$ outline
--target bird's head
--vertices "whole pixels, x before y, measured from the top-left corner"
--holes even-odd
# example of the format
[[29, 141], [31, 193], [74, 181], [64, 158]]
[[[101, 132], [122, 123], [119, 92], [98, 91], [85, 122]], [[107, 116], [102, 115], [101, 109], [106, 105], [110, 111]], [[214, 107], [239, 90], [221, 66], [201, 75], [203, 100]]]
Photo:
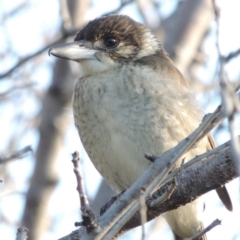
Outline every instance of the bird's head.
[[83, 73], [85, 76], [104, 71], [117, 65], [136, 61], [148, 56], [157, 55], [166, 55], [166, 54], [162, 47], [153, 34], [143, 25], [133, 20], [127, 16], [121, 15], [109, 15], [109, 16], [98, 18], [90, 22], [82, 29], [77, 33], [74, 42], [65, 44], [51, 48], [48, 53], [57, 57], [72, 60], [80, 63], [82, 67]]

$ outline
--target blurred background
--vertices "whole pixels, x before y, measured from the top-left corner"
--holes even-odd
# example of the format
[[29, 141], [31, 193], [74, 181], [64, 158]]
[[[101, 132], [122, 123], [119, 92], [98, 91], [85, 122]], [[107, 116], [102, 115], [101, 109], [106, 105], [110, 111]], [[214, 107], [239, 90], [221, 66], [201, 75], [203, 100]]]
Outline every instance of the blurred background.
[[[216, 42], [219, 41], [221, 54], [226, 55], [240, 48], [240, 36], [238, 27], [240, 20], [240, 2], [232, 0], [215, 1], [220, 10], [219, 26], [215, 22], [213, 9], [211, 0], [121, 0], [50, 0], [0, 0], [0, 145], [0, 159], [12, 160], [0, 165], [0, 239], [15, 239], [17, 228], [23, 225], [29, 229], [28, 239], [37, 240], [58, 239], [68, 234], [75, 229], [74, 223], [80, 220], [80, 208], [71, 158], [71, 152], [80, 151], [82, 173], [86, 192], [90, 199], [94, 210], [98, 212], [101, 206], [115, 194], [106, 184], [91, 163], [81, 144], [78, 134], [74, 126], [71, 102], [74, 83], [80, 75], [79, 66], [75, 63], [47, 56], [50, 46], [73, 40], [75, 33], [90, 20], [111, 13], [126, 14], [150, 28], [165, 48], [179, 69], [189, 82], [199, 101], [206, 112], [212, 112], [221, 101], [218, 79], [216, 72], [218, 61]], [[205, 195], [206, 209], [204, 213], [204, 221], [205, 227], [217, 218], [222, 219], [222, 225], [215, 228], [208, 234], [209, 240], [240, 240], [240, 217], [239, 180], [235, 180], [227, 185], [234, 205], [234, 211], [230, 213], [222, 207], [214, 191]], [[174, 239], [164, 219], [160, 217], [147, 224], [147, 239]], [[240, 57], [235, 57], [225, 66], [226, 76], [233, 85], [240, 82]], [[230, 140], [227, 121], [212, 132], [218, 145]], [[134, 229], [120, 238], [123, 239], [141, 239], [141, 229]], [[236, 118], [236, 134], [240, 134], [240, 120]]]

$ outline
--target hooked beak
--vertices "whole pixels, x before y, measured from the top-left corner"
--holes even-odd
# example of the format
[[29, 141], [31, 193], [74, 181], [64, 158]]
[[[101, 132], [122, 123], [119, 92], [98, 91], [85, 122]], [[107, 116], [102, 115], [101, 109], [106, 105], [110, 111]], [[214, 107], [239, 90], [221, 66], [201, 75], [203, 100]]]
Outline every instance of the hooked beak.
[[77, 61], [84, 59], [88, 59], [97, 60], [96, 56], [95, 58], [95, 52], [96, 54], [97, 50], [86, 48], [84, 45], [84, 40], [80, 40], [82, 41], [77, 41], [70, 43], [60, 45], [50, 48], [48, 52], [49, 56], [51, 55], [56, 56], [56, 57], [70, 60]]

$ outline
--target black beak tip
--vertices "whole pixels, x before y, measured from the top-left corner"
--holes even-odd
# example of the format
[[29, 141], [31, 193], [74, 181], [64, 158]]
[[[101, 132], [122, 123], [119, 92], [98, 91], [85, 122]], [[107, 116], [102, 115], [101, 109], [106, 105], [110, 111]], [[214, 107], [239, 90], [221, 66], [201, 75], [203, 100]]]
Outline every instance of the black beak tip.
[[51, 53], [52, 49], [51, 47], [48, 51], [48, 55], [51, 56]]

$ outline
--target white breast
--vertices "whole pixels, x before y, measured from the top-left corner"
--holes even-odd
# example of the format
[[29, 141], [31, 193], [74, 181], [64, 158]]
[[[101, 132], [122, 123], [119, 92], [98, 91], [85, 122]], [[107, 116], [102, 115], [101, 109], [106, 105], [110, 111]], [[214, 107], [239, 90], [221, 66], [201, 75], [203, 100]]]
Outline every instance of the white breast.
[[[129, 187], [142, 173], [147, 168], [150, 163], [145, 159], [144, 154], [149, 153], [158, 156], [175, 145], [184, 138], [196, 128], [197, 128], [201, 120], [201, 112], [191, 92], [183, 87], [177, 90], [174, 86], [174, 79], [168, 79], [161, 73], [155, 73], [144, 67], [135, 67], [134, 69], [129, 66], [123, 67], [102, 72], [96, 76], [82, 78], [76, 83], [73, 102], [75, 123], [79, 132], [82, 142], [90, 158], [95, 166], [111, 187], [117, 191], [122, 191]], [[173, 230], [180, 236], [184, 238], [189, 237], [198, 231], [201, 225], [201, 219], [199, 214], [202, 210], [202, 203], [199, 198], [190, 204], [165, 214], [167, 220]], [[207, 140], [205, 139], [192, 150], [185, 154], [185, 161], [189, 160], [196, 155], [206, 151]], [[180, 158], [178, 165], [182, 162]]]
[[[82, 78], [76, 83], [73, 102], [75, 123], [79, 132], [82, 142], [90, 158], [98, 170], [110, 185], [117, 191], [122, 191], [131, 185], [147, 167], [149, 163], [144, 156], [145, 153], [151, 153], [158, 156], [168, 149], [174, 146], [198, 126], [200, 119], [197, 106], [191, 93], [185, 90], [180, 93], [176, 92], [172, 89], [172, 79], [164, 79], [160, 81], [156, 79], [159, 75], [155, 75], [146, 68], [134, 68], [126, 67], [111, 70], [93, 76]], [[189, 155], [197, 155], [196, 150]], [[180, 95], [183, 95], [183, 100], [179, 101]], [[202, 149], [199, 151], [206, 151]]]

